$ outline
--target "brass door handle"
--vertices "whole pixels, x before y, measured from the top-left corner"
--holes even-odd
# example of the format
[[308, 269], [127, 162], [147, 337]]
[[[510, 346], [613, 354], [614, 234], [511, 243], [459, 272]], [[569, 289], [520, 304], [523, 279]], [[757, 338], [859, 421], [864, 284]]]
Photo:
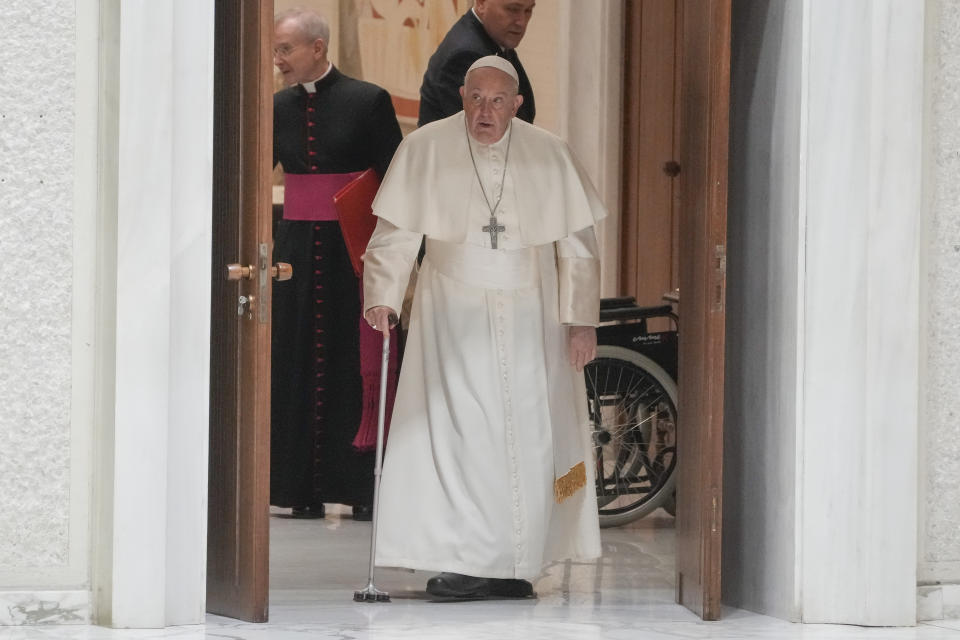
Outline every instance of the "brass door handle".
[[279, 262], [271, 267], [271, 276], [278, 281], [285, 281], [291, 279], [293, 274], [293, 268], [289, 263]]
[[226, 265], [225, 270], [225, 278], [229, 281], [238, 281], [244, 279], [250, 280], [254, 277], [255, 267], [251, 265], [243, 265], [236, 263]]
[[238, 300], [238, 315], [252, 319], [256, 316], [257, 321], [262, 324], [270, 323], [270, 277], [280, 281], [292, 279], [293, 271], [291, 264], [279, 262], [271, 266], [270, 247], [268, 243], [259, 243], [258, 248], [256, 265], [246, 265], [238, 263], [232, 263], [225, 265], [225, 278], [229, 281], [256, 280], [256, 299], [243, 286], [243, 293]]

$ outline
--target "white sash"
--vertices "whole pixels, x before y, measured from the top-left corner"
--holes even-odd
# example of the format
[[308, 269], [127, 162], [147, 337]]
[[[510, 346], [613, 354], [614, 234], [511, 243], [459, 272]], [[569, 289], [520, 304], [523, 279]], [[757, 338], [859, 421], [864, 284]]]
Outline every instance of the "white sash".
[[511, 290], [538, 287], [540, 279], [538, 271], [537, 250], [533, 248], [523, 248], [515, 250], [496, 250], [474, 245], [444, 242], [427, 238], [426, 243], [426, 257], [437, 271], [457, 281], [481, 288]]

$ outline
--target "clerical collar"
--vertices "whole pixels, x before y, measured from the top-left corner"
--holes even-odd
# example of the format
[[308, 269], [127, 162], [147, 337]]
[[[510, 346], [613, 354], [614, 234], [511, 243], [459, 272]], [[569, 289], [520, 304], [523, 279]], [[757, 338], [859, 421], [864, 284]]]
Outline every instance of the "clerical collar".
[[328, 62], [328, 66], [325, 72], [318, 78], [312, 81], [306, 82], [301, 83], [307, 93], [316, 93], [316, 85], [326, 77], [327, 77], [333, 68], [332, 62]]

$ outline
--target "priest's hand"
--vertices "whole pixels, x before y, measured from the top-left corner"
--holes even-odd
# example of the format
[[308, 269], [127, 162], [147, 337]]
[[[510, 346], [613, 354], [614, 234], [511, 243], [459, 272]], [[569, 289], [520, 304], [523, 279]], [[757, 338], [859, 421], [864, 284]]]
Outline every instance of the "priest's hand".
[[390, 307], [384, 306], [375, 306], [367, 310], [364, 314], [365, 319], [371, 327], [375, 330], [381, 331], [385, 337], [389, 336], [390, 330], [397, 324], [398, 320], [396, 313]]
[[591, 326], [570, 325], [568, 329], [569, 356], [571, 365], [575, 367], [578, 372], [583, 370], [584, 366], [596, 357], [597, 345], [596, 329]]

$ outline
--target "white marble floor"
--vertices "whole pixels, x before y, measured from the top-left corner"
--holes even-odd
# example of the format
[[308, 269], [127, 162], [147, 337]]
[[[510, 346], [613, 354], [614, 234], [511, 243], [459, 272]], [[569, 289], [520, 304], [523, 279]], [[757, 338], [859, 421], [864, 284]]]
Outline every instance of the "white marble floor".
[[725, 609], [722, 621], [705, 623], [674, 602], [673, 566], [674, 542], [672, 519], [661, 512], [630, 526], [604, 531], [604, 556], [601, 562], [578, 565], [562, 564], [550, 568], [536, 583], [539, 600], [432, 603], [422, 589], [429, 574], [378, 570], [377, 585], [391, 593], [391, 603], [359, 604], [352, 601], [353, 591], [366, 585], [370, 523], [357, 523], [334, 507], [323, 520], [295, 520], [276, 515], [272, 518], [270, 623], [250, 624], [210, 615], [205, 625], [154, 630], [114, 630], [96, 627], [10, 627], [0, 630], [1, 640], [125, 640], [154, 639], [300, 640], [311, 639], [360, 640], [546, 640], [729, 639], [742, 638], [824, 640], [858, 639], [877, 640], [960, 640], [960, 621], [929, 623], [912, 628], [880, 629], [826, 625], [799, 625], [735, 609]]

